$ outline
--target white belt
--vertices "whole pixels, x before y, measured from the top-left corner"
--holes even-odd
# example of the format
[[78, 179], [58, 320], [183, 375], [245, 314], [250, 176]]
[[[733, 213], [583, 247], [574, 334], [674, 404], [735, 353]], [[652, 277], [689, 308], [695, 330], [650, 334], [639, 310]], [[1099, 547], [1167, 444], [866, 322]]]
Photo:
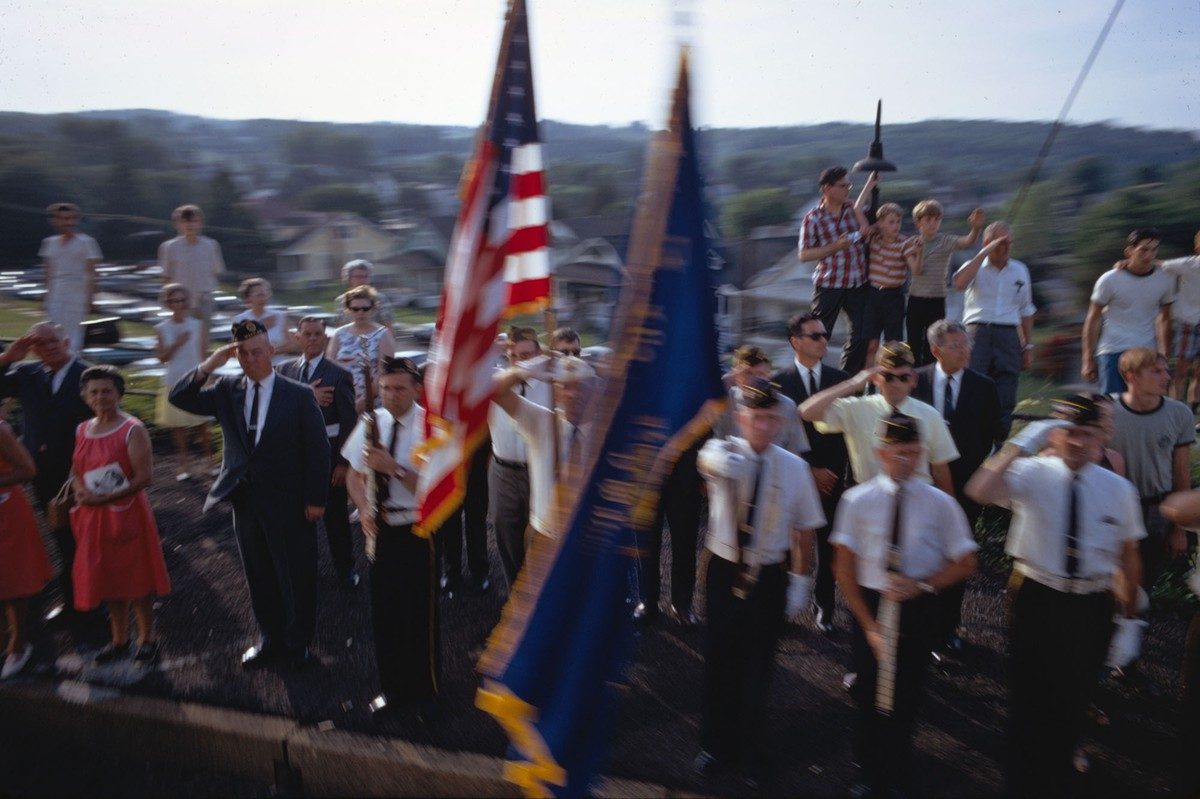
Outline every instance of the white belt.
[[332, 424], [326, 425], [325, 429], [327, 438], [336, 438], [340, 433], [340, 423], [334, 423]]
[[1073, 578], [1052, 574], [1022, 561], [1015, 561], [1014, 566], [1014, 571], [1021, 574], [1058, 592], [1070, 594], [1092, 594], [1111, 590], [1112, 584], [1112, 574], [1089, 577]]

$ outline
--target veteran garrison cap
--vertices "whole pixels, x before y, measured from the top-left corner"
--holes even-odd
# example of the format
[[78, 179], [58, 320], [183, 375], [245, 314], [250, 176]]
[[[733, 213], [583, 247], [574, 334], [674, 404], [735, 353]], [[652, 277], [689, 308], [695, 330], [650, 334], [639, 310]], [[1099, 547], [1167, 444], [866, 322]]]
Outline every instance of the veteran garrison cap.
[[882, 444], [893, 444], [910, 443], [920, 440], [919, 428], [915, 418], [897, 411], [881, 421], [877, 430], [877, 437]]
[[235, 342], [242, 342], [261, 334], [268, 334], [267, 327], [260, 321], [253, 319], [247, 319], [238, 322], [234, 322], [232, 326], [232, 337]]
[[398, 356], [383, 356], [381, 359], [380, 375], [401, 374], [409, 374], [415, 381], [420, 382], [422, 375], [414, 361], [410, 358]]
[[1100, 425], [1100, 402], [1095, 395], [1087, 393], [1080, 393], [1054, 400], [1051, 406], [1050, 417], [1077, 425]]
[[745, 407], [753, 409], [766, 409], [773, 408], [780, 402], [776, 390], [777, 386], [769, 380], [758, 377], [751, 377], [740, 389], [739, 404]]
[[915, 366], [915, 360], [913, 352], [907, 343], [898, 341], [886, 341], [880, 345], [877, 358], [877, 365], [890, 369], [901, 368], [905, 366]]

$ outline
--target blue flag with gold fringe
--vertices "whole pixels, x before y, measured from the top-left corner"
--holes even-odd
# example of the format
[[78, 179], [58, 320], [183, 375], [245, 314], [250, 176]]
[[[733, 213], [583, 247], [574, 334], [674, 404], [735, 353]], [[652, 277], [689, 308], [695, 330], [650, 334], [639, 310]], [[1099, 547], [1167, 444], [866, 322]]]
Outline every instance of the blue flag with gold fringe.
[[484, 678], [476, 703], [499, 721], [512, 741], [505, 776], [531, 796], [584, 795], [602, 768], [615, 717], [614, 685], [620, 680], [632, 646], [632, 624], [626, 603], [631, 559], [637, 557], [639, 535], [653, 523], [661, 486], [678, 457], [707, 432], [726, 404], [717, 352], [716, 303], [707, 257], [701, 175], [689, 113], [688, 56], [683, 50], [667, 128], [652, 137], [631, 236], [626, 276], [613, 322], [613, 360], [600, 368], [600, 379], [587, 408], [593, 433], [565, 465], [558, 488], [553, 535], [536, 537], [502, 617], [478, 666]]

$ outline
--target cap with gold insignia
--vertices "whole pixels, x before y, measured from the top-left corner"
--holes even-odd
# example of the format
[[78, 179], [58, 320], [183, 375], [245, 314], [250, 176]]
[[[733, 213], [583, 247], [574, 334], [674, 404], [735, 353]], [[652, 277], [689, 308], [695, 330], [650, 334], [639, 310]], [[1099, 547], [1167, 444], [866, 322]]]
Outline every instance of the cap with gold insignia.
[[920, 440], [919, 427], [915, 418], [899, 412], [894, 412], [888, 417], [880, 421], [876, 436], [882, 444], [898, 444], [915, 442]]
[[232, 337], [235, 342], [242, 342], [261, 334], [267, 334], [269, 329], [260, 321], [253, 319], [247, 319], [238, 322], [234, 322], [232, 326]]
[[406, 357], [385, 355], [381, 359], [380, 375], [401, 374], [408, 374], [413, 377], [415, 381], [420, 381], [421, 374], [418, 367], [412, 359]]
[[776, 390], [777, 386], [769, 380], [759, 377], [750, 377], [744, 385], [740, 388], [738, 402], [744, 407], [752, 409], [765, 409], [774, 408], [780, 401]]
[[890, 369], [915, 366], [915, 356], [907, 343], [899, 341], [886, 341], [880, 345], [876, 361], [879, 366]]
[[1100, 402], [1095, 395], [1088, 393], [1079, 393], [1056, 399], [1052, 403], [1051, 407], [1050, 418], [1068, 422], [1074, 425], [1100, 425]]

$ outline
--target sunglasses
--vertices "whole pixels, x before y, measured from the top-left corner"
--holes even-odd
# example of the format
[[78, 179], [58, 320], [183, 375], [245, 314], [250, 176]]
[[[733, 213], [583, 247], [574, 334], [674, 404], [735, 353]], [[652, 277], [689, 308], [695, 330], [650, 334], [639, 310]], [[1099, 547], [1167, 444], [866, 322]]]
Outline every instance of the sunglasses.
[[369, 312], [374, 307], [369, 305], [367, 306], [350, 306], [349, 309], [353, 312]]
[[891, 383], [894, 381], [898, 381], [901, 383], [908, 383], [914, 375], [911, 373], [896, 374], [896, 373], [885, 372], [880, 374], [887, 383]]
[[813, 333], [799, 334], [796, 338], [806, 338], [815, 341], [824, 339], [828, 339], [830, 334], [827, 332], [811, 332]]

